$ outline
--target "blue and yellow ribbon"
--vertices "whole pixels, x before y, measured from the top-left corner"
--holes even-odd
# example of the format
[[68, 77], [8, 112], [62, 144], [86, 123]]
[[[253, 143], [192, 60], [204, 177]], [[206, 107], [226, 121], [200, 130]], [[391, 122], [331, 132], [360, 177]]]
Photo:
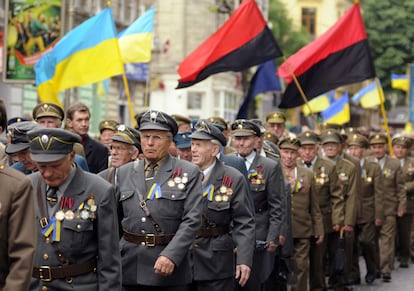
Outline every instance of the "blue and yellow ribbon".
[[203, 191], [203, 195], [201, 196], [205, 197], [207, 196], [208, 201], [213, 201], [213, 197], [215, 188], [213, 184], [210, 184], [205, 187], [204, 187]]
[[59, 242], [61, 237], [61, 221], [57, 220], [56, 217], [52, 217], [47, 226], [42, 230], [42, 234], [46, 237], [48, 237], [52, 232], [52, 241], [55, 242]]
[[248, 174], [248, 179], [252, 179], [250, 178], [257, 176], [257, 171], [254, 169], [249, 169]]
[[147, 199], [152, 200], [155, 198], [158, 199], [162, 197], [162, 193], [160, 185], [156, 183], [154, 183], [151, 187], [147, 195]]

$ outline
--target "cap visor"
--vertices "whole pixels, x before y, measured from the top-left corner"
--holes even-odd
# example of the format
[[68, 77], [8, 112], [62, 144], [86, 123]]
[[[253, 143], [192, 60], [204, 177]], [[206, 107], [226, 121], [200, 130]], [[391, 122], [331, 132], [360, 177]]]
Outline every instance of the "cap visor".
[[114, 141], [116, 141], [132, 145], [134, 145], [134, 142], [129, 141], [122, 137], [120, 136], [115, 136], [117, 135], [111, 137], [113, 138], [110, 138]]
[[30, 145], [25, 143], [13, 144], [9, 143], [11, 144], [7, 144], [5, 148], [5, 152], [8, 154], [14, 154], [27, 149], [31, 146]]
[[163, 127], [159, 125], [151, 123], [144, 123], [143, 125], [142, 123], [139, 129], [140, 131], [145, 130], [157, 130], [166, 131], [170, 131], [170, 129], [168, 129], [165, 127]]
[[30, 155], [32, 160], [36, 162], [54, 162], [59, 160], [65, 157], [68, 154], [35, 154], [31, 153]]

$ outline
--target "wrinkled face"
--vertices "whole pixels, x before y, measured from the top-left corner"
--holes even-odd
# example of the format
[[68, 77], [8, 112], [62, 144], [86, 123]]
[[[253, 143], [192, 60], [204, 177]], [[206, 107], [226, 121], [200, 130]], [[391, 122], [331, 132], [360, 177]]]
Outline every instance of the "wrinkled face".
[[375, 158], [380, 159], [384, 157], [386, 153], [387, 149], [387, 145], [385, 144], [373, 144], [372, 146], [371, 144], [371, 149], [372, 153]]
[[350, 145], [348, 148], [348, 152], [350, 155], [359, 159], [363, 159], [362, 158], [364, 154], [364, 148], [360, 147], [362, 146], [354, 145]]
[[266, 125], [267, 130], [271, 132], [277, 136], [279, 138], [281, 138], [283, 135], [285, 127], [285, 124], [283, 123], [267, 123], [267, 127]]
[[292, 168], [296, 166], [296, 159], [297, 159], [299, 155], [297, 150], [289, 149], [281, 149], [280, 151], [282, 166], [288, 168]]
[[57, 187], [61, 185], [65, 182], [69, 175], [73, 166], [73, 162], [75, 154], [74, 150], [73, 152], [67, 155], [63, 158], [57, 161], [51, 162], [37, 162], [37, 167], [46, 184], [52, 187]]
[[258, 138], [259, 137], [255, 136], [250, 135], [252, 136], [235, 136], [233, 137], [234, 143], [235, 149], [236, 147], [237, 152], [240, 156], [245, 157], [247, 156], [254, 150], [257, 143]]
[[219, 151], [220, 147], [207, 140], [200, 140], [192, 139], [191, 145], [192, 161], [195, 164], [202, 170], [203, 170], [209, 167], [214, 162]]
[[112, 141], [111, 139], [112, 143], [110, 147], [111, 157], [111, 165], [112, 167], [117, 168], [129, 162], [133, 161], [137, 158], [138, 154], [138, 151], [136, 147], [132, 145], [117, 141]]
[[32, 171], [36, 169], [36, 165], [34, 161], [33, 162], [30, 156], [30, 149], [27, 149], [16, 153], [15, 156], [19, 162], [23, 163], [25, 169]]
[[325, 154], [328, 158], [335, 158], [340, 152], [340, 144], [333, 142], [327, 142], [322, 145], [323, 150]]
[[191, 146], [190, 148], [182, 148], [184, 149], [177, 148], [177, 155], [180, 159], [192, 162]]
[[104, 145], [108, 147], [112, 142], [112, 136], [116, 133], [112, 130], [108, 129], [104, 129], [101, 134], [100, 137], [100, 142]]
[[299, 148], [298, 152], [301, 158], [304, 162], [312, 162], [316, 155], [318, 151], [318, 146], [316, 145], [303, 145]]
[[141, 133], [141, 145], [144, 156], [148, 161], [153, 162], [157, 162], [165, 157], [168, 153], [169, 148], [172, 142], [172, 137], [170, 133], [166, 131], [158, 130], [142, 130]]
[[66, 123], [69, 129], [70, 129], [74, 132], [82, 136], [84, 136], [88, 134], [90, 123], [90, 117], [88, 112], [80, 111], [76, 111], [73, 115], [73, 119], [67, 119]]
[[36, 121], [39, 125], [48, 128], [60, 128], [62, 124], [61, 120], [55, 117], [40, 117], [42, 118], [38, 118]]
[[396, 158], [400, 159], [404, 158], [408, 155], [409, 149], [406, 147], [400, 144], [395, 144], [393, 147], [393, 151]]

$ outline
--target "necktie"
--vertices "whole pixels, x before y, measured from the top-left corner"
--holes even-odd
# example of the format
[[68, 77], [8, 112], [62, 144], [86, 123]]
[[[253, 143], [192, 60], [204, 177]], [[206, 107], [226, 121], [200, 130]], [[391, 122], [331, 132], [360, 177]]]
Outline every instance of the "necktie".
[[148, 172], [146, 176], [145, 181], [147, 189], [148, 191], [152, 183], [153, 178], [154, 180], [155, 170], [156, 166], [157, 168], [157, 163], [155, 163], [151, 162], [148, 167]]
[[312, 166], [312, 162], [305, 162], [303, 163], [307, 166], [306, 167], [310, 168]]
[[46, 197], [48, 202], [51, 207], [54, 207], [56, 205], [57, 201], [57, 195], [58, 187], [49, 187], [49, 188], [46, 193]]

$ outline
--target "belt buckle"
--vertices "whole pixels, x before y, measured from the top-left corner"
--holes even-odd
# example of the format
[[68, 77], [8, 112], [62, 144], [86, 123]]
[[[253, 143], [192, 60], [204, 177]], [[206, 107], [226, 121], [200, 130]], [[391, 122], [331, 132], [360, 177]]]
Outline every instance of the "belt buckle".
[[[51, 267], [49, 266], [40, 266], [39, 269], [39, 279], [45, 282], [49, 282], [52, 281]], [[45, 273], [47, 269], [46, 278], [44, 275], [44, 271]]]
[[147, 234], [145, 237], [145, 245], [149, 247], [155, 247], [156, 243], [155, 245], [155, 235], [153, 234]]

